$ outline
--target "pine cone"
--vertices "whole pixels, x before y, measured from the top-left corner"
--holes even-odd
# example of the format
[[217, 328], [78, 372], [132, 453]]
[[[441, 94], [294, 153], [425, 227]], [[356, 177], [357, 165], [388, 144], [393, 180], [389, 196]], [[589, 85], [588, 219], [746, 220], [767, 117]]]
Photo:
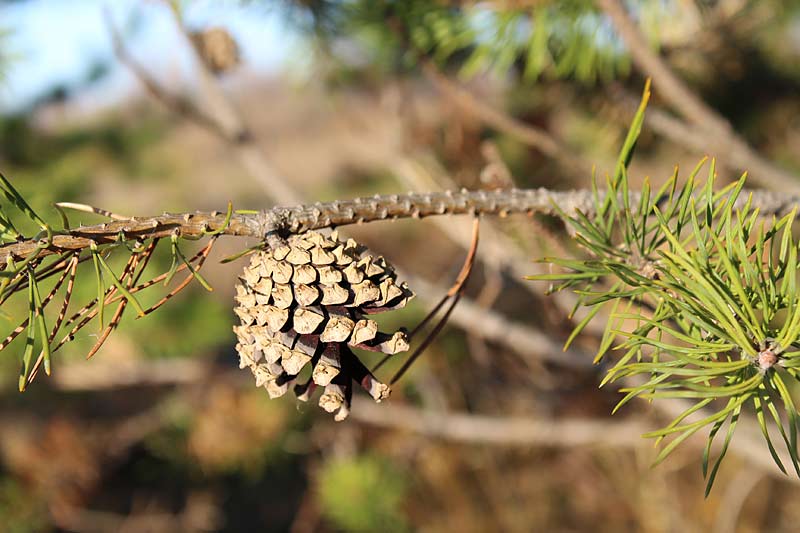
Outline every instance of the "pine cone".
[[240, 64], [241, 59], [238, 45], [228, 31], [223, 28], [211, 28], [203, 31], [191, 32], [190, 37], [200, 57], [205, 65], [215, 74], [222, 74], [229, 71]]
[[[365, 254], [366, 248], [352, 240], [340, 241], [336, 231], [328, 237], [314, 231], [289, 237], [285, 244], [254, 254], [236, 286], [236, 312], [242, 324], [234, 327], [241, 368], [249, 367], [255, 376], [257, 386], [264, 386], [272, 398], [282, 396], [295, 381], [294, 392], [300, 400], [307, 401], [318, 385], [325, 388], [318, 404], [340, 421], [348, 416], [353, 382], [357, 380], [378, 403], [389, 395], [389, 387], [376, 379], [352, 351], [350, 346], [392, 355], [409, 348], [405, 330], [389, 334], [379, 332], [377, 323], [365, 316], [403, 307], [413, 294], [405, 283], [397, 284], [395, 271], [383, 258]], [[310, 375], [300, 382], [299, 375], [306, 366], [310, 366]]]

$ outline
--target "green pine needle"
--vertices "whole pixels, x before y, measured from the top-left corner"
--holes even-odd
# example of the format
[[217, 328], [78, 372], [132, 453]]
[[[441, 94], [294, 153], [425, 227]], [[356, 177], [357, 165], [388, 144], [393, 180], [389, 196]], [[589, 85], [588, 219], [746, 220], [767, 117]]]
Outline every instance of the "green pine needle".
[[[653, 195], [650, 181], [646, 179], [636, 203], [629, 189], [627, 171], [640, 131], [649, 94], [647, 85], [639, 108], [621, 149], [614, 175], [607, 178], [605, 194], [597, 189], [593, 176], [594, 209], [588, 213], [559, 213], [574, 231], [575, 240], [587, 256], [575, 259], [551, 258], [543, 260], [553, 266], [552, 272], [530, 278], [551, 282], [551, 292], [568, 290], [577, 295], [578, 305], [590, 308], [566, 341], [570, 345], [592, 320], [607, 320], [595, 361], [613, 359], [601, 385], [624, 382], [616, 411], [636, 397], [654, 401], [679, 397], [691, 405], [663, 428], [644, 434], [661, 447], [655, 462], [662, 462], [684, 441], [707, 427], [708, 438], [701, 463], [709, 494], [733, 437], [744, 406], [751, 404], [768, 449], [780, 470], [786, 471], [771, 434], [777, 431], [796, 472], [800, 475], [797, 440], [798, 414], [787, 380], [800, 380], [800, 294], [797, 281], [799, 243], [791, 235], [796, 213], [767, 221], [752, 204], [752, 197], [743, 197], [746, 175], [725, 187], [716, 188], [716, 161], [700, 161], [682, 186], [678, 186], [678, 169]], [[697, 177], [705, 165], [709, 168], [705, 182], [699, 185]], [[715, 437], [721, 433], [725, 437], [714, 447]]]

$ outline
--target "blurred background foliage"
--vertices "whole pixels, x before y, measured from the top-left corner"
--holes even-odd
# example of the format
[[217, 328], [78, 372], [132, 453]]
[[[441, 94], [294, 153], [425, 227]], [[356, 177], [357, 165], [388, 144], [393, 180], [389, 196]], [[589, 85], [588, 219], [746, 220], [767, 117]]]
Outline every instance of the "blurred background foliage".
[[[648, 468], [655, 452], [638, 435], [607, 445], [621, 422], [652, 428], [660, 414], [641, 402], [609, 418], [618, 396], [613, 389], [597, 390], [599, 369], [564, 364], [558, 350], [573, 325], [542, 288], [519, 280], [534, 269], [530, 260], [571, 246], [556, 220], [510, 218], [490, 227], [467, 296], [479, 312], [502, 313], [504, 327], [492, 338], [456, 318], [381, 407], [355, 404], [351, 420], [336, 424], [312, 405], [270, 400], [237, 370], [231, 330], [233, 282], [241, 264], [220, 265], [218, 260], [251, 244], [228, 238], [217, 245], [205, 273], [215, 292], [193, 286], [151, 317], [126, 320], [92, 361], [81, 360], [97, 334], [88, 330], [54, 357], [54, 377], [40, 380], [21, 396], [16, 390], [18, 344], [3, 352], [0, 439], [0, 523], [6, 531], [794, 531], [798, 522], [797, 484], [775, 476], [734, 449], [709, 498], [704, 500], [697, 441], [655, 470]], [[149, 2], [116, 2], [109, 13], [130, 52], [161, 86], [213, 113], [216, 89], [250, 130], [244, 146], [257, 149], [274, 174], [310, 201], [396, 191], [459, 187], [538, 186], [566, 189], [588, 186], [592, 164], [600, 175], [611, 170], [632, 114], [625, 98], [639, 93], [647, 73], [637, 69], [609, 17], [592, 2], [532, 0], [461, 1], [280, 0]], [[39, 212], [56, 222], [52, 201], [80, 201], [125, 214], [224, 209], [228, 199], [238, 208], [259, 209], [280, 202], [233, 144], [167, 105], [115, 56], [101, 2], [76, 1], [61, 33], [41, 32], [41, 19], [54, 16], [52, 0], [0, 1], [0, 167]], [[773, 0], [650, 0], [623, 4], [640, 32], [671, 69], [763, 155], [789, 171], [800, 172], [800, 2]], [[454, 219], [381, 223], [345, 230], [429, 285], [406, 311], [389, 315], [386, 329], [415, 325], [457, 274], [470, 226]], [[458, 438], [435, 436], [446, 424], [421, 432], [412, 422], [432, 414], [446, 421], [451, 414], [550, 423], [591, 420], [606, 425], [576, 445], [572, 434], [521, 442], [471, 429]], [[708, 151], [719, 157], [723, 182], [737, 176], [721, 154], [660, 135], [646, 124], [630, 174], [661, 184], [677, 164], [689, 169]], [[221, 28], [230, 40], [215, 50], [204, 37]], [[598, 339], [589, 331], [575, 343], [588, 354]], [[91, 299], [95, 287], [76, 286], [76, 301]], [[9, 306], [9, 331], [27, 310]], [[41, 65], [49, 50], [78, 51]], [[151, 266], [156, 274], [170, 268], [166, 253]], [[655, 85], [653, 109], [670, 109]], [[541, 335], [523, 343], [513, 336], [519, 329]], [[388, 379], [400, 363], [392, 361], [380, 374]], [[535, 130], [551, 143], [530, 140]], [[73, 223], [101, 220], [84, 214]]]

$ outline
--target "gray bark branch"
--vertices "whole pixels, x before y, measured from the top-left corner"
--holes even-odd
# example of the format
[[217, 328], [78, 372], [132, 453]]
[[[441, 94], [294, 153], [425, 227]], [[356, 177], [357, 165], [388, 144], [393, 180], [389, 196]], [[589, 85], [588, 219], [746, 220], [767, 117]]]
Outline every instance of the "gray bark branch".
[[[126, 241], [168, 237], [174, 235], [186, 237], [201, 237], [213, 231], [226, 235], [254, 237], [264, 239], [271, 235], [284, 236], [305, 231], [392, 219], [464, 214], [477, 215], [541, 214], [558, 215], [558, 209], [568, 214], [578, 210], [591, 214], [594, 204], [591, 190], [555, 191], [540, 188], [536, 189], [513, 189], [490, 191], [452, 191], [385, 195], [302, 205], [293, 207], [277, 207], [254, 214], [233, 214], [228, 224], [224, 212], [198, 212], [133, 218], [57, 232], [49, 243], [31, 238], [0, 246], [0, 264], [6, 264], [9, 257], [19, 260], [27, 257], [40, 248], [39, 257], [89, 248], [93, 242], [99, 245]], [[752, 193], [753, 206], [759, 208], [762, 216], [780, 216], [800, 204], [800, 196], [758, 190], [744, 192], [740, 197], [740, 204]], [[638, 205], [638, 195], [631, 192], [631, 206]]]

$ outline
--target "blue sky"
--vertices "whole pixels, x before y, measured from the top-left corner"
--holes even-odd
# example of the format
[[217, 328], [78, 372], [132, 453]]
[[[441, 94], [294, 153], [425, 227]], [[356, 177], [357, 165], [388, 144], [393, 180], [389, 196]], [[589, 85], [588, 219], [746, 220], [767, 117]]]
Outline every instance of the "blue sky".
[[[29, 0], [17, 3], [0, 4], [0, 30], [10, 31], [10, 35], [2, 41], [2, 53], [13, 56], [0, 87], [0, 111], [18, 108], [27, 104], [56, 83], [75, 83], [85, 76], [92, 63], [114, 55], [104, 20], [103, 10], [107, 5], [119, 27], [123, 27], [135, 11], [141, 16], [140, 30], [130, 37], [130, 46], [139, 60], [157, 73], [187, 70], [190, 64], [185, 44], [175, 30], [174, 22], [162, 1], [156, 0]], [[299, 41], [276, 12], [263, 7], [242, 8], [237, 2], [221, 0], [198, 0], [186, 2], [186, 22], [189, 27], [225, 26], [237, 40], [248, 68], [267, 73], [279, 71], [286, 65]], [[106, 97], [124, 93], [131, 88], [134, 82], [128, 73], [116, 69], [104, 83]]]

